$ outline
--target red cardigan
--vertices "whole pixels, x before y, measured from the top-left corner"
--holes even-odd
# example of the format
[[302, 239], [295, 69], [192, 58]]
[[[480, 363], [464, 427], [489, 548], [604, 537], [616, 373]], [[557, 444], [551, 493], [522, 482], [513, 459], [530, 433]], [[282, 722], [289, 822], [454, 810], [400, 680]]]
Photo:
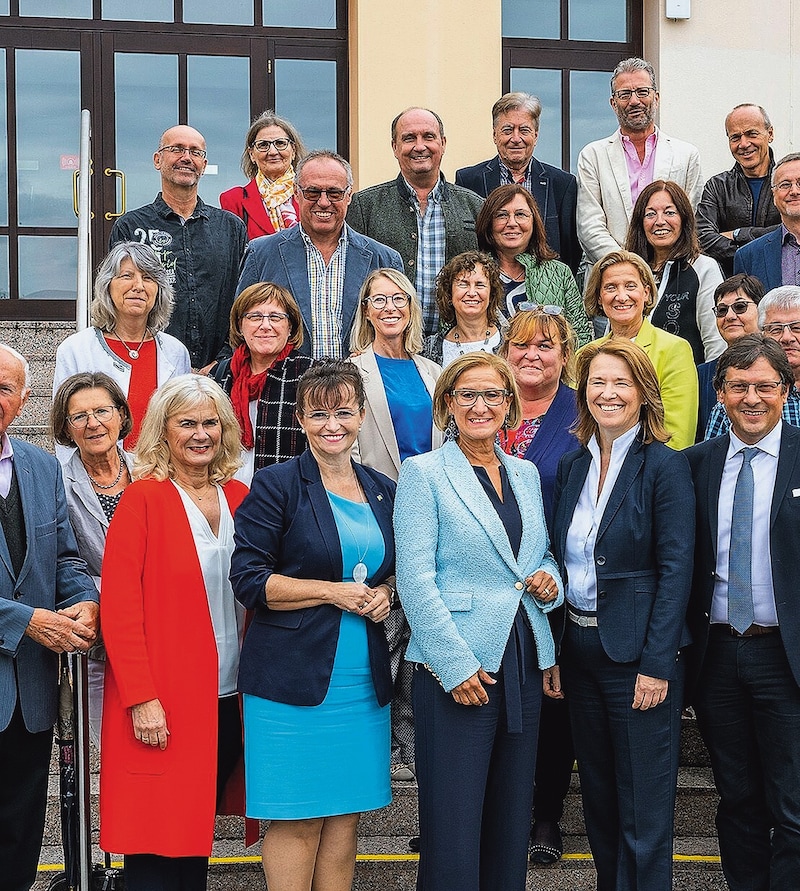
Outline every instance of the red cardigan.
[[[260, 194], [255, 178], [244, 186], [237, 186], [220, 194], [219, 199], [221, 208], [235, 214], [246, 223], [248, 240], [275, 233], [275, 229], [270, 219]], [[294, 197], [292, 201], [299, 219], [299, 208]]]
[[[218, 675], [216, 646], [203, 579], [190, 527], [179, 493], [170, 481], [140, 480], [126, 488], [108, 532], [102, 570], [101, 620], [108, 657], [105, 685], [100, 790], [100, 843], [104, 850], [121, 853], [150, 853], [165, 856], [209, 856], [214, 834], [216, 788]], [[170, 737], [166, 750], [144, 745], [134, 738], [129, 707], [158, 697], [166, 712]], [[247, 493], [245, 485], [233, 480], [223, 487], [232, 513]]]

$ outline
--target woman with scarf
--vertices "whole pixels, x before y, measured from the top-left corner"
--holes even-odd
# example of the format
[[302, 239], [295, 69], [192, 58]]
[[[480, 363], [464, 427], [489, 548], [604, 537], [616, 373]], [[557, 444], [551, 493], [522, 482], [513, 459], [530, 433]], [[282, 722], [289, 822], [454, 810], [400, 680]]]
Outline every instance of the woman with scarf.
[[255, 470], [295, 457], [305, 450], [307, 441], [296, 415], [296, 390], [300, 377], [311, 365], [313, 360], [296, 352], [303, 340], [300, 310], [288, 289], [272, 283], [257, 283], [242, 291], [231, 308], [229, 342], [234, 351], [232, 357], [221, 361], [211, 372], [211, 376], [230, 397], [242, 432], [242, 466], [235, 477], [249, 486]]
[[307, 154], [300, 135], [291, 123], [268, 110], [254, 120], [247, 133], [241, 164], [243, 172], [251, 180], [244, 186], [237, 186], [222, 193], [219, 197], [220, 206], [241, 218], [245, 223], [249, 240], [291, 227], [298, 222], [298, 211], [294, 196], [295, 165]]

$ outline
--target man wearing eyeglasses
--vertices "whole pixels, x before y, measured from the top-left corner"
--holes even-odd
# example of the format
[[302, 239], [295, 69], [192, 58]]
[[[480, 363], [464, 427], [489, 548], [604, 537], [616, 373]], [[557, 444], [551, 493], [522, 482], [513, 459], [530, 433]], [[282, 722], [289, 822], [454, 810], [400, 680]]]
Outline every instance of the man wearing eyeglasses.
[[188, 126], [176, 126], [165, 131], [153, 156], [154, 166], [161, 174], [161, 189], [154, 202], [126, 213], [115, 222], [110, 237], [110, 247], [121, 241], [135, 241], [148, 244], [156, 251], [169, 274], [174, 291], [174, 307], [167, 332], [181, 341], [188, 349], [193, 369], [205, 373], [220, 353], [226, 351], [230, 311], [239, 274], [239, 266], [247, 241], [246, 227], [233, 213], [205, 204], [198, 195], [198, 183], [207, 166], [206, 142], [198, 131]]
[[[783, 405], [783, 419], [791, 426], [800, 427], [800, 342], [800, 287], [792, 286], [783, 286], [770, 291], [758, 302], [758, 324], [762, 333], [778, 342], [785, 354], [794, 375], [794, 384], [789, 388], [786, 400]], [[724, 401], [719, 400], [714, 406], [710, 414], [706, 428], [705, 440], [727, 433], [730, 427], [730, 422]]]
[[725, 119], [725, 127], [730, 150], [736, 162], [732, 169], [711, 177], [706, 184], [697, 211], [697, 234], [703, 252], [717, 260], [726, 276], [733, 275], [734, 255], [739, 247], [771, 231], [780, 224], [780, 217], [774, 204], [770, 187], [770, 175], [774, 167], [774, 158], [770, 145], [773, 139], [773, 128], [764, 107], [747, 103], [736, 106]]
[[609, 137], [590, 143], [581, 150], [578, 160], [577, 226], [579, 239], [589, 263], [593, 264], [610, 252], [622, 249], [636, 200], [641, 190], [655, 180], [672, 180], [683, 188], [695, 209], [702, 193], [702, 177], [697, 147], [667, 135], [654, 124], [659, 101], [653, 66], [641, 58], [634, 57], [621, 61], [612, 73], [610, 104], [618, 119], [619, 129]]
[[769, 290], [784, 285], [800, 285], [800, 153], [793, 153], [785, 156], [777, 162], [772, 173], [772, 198], [780, 218], [780, 225], [772, 231], [753, 240], [738, 250], [734, 256], [734, 268], [736, 272], [746, 272], [759, 278]]
[[251, 241], [247, 248], [237, 289], [237, 295], [253, 283], [269, 281], [289, 288], [298, 304], [303, 321], [304, 337], [299, 353], [314, 357], [344, 358], [349, 354], [349, 339], [357, 307], [360, 288], [369, 271], [387, 266], [402, 271], [403, 265], [399, 253], [384, 244], [356, 232], [345, 223], [345, 216], [352, 197], [352, 173], [349, 162], [331, 150], [310, 151], [297, 165], [295, 175], [295, 195], [299, 208], [299, 225]]
[[474, 222], [484, 200], [468, 189], [448, 183], [440, 169], [446, 146], [443, 123], [439, 115], [428, 109], [413, 107], [405, 110], [394, 119], [391, 126], [391, 145], [400, 170], [396, 179], [361, 190], [354, 195], [347, 219], [353, 228], [395, 248], [404, 260], [403, 271], [415, 285], [423, 308], [424, 332], [426, 336], [438, 333], [439, 321], [435, 293], [435, 278], [443, 266], [459, 253], [478, 248]]
[[742, 336], [719, 358], [714, 385], [730, 420], [730, 433], [687, 449], [696, 493], [696, 530], [693, 583], [687, 618], [693, 645], [688, 648], [687, 699], [694, 705], [700, 730], [710, 754], [715, 783], [720, 796], [716, 821], [723, 872], [730, 891], [761, 891], [796, 888], [800, 865], [800, 591], [797, 582], [797, 554], [800, 547], [800, 430], [782, 421], [782, 410], [796, 373], [773, 338], [757, 334]]

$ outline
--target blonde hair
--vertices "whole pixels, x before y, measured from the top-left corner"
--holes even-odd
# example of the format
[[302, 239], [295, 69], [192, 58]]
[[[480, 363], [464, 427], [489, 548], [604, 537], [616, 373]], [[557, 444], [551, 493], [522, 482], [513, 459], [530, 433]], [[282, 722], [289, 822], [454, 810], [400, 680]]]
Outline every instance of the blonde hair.
[[508, 428], [516, 429], [522, 421], [521, 404], [517, 386], [511, 369], [505, 359], [490, 353], [476, 351], [460, 356], [445, 367], [436, 384], [433, 399], [433, 421], [439, 429], [445, 430], [450, 419], [451, 413], [445, 397], [451, 395], [461, 374], [473, 368], [484, 366], [496, 372], [504, 382], [504, 388], [510, 392], [510, 402], [507, 417]]
[[637, 254], [624, 250], [619, 250], [607, 254], [594, 265], [586, 289], [584, 303], [587, 314], [590, 318], [594, 316], [605, 315], [600, 297], [601, 293], [603, 273], [611, 267], [627, 263], [633, 266], [637, 270], [642, 285], [649, 290], [643, 308], [643, 316], [647, 315], [654, 303], [657, 288], [652, 271], [646, 261]]
[[514, 315], [505, 331], [498, 353], [504, 359], [508, 358], [509, 347], [511, 343], [529, 343], [537, 334], [560, 346], [565, 361], [560, 377], [561, 381], [569, 385], [574, 380], [575, 358], [577, 338], [574, 330], [563, 314], [549, 314], [540, 309], [523, 310]]
[[371, 272], [364, 281], [359, 293], [358, 302], [350, 339], [350, 348], [353, 353], [361, 353], [375, 341], [375, 330], [366, 313], [366, 300], [373, 282], [380, 277], [385, 277], [409, 297], [409, 322], [404, 333], [404, 348], [409, 355], [421, 353], [423, 345], [423, 322], [421, 305], [415, 287], [403, 273], [391, 268], [380, 268]]
[[229, 481], [241, 464], [240, 456], [241, 448], [240, 428], [229, 399], [221, 388], [210, 377], [188, 374], [172, 378], [157, 389], [151, 398], [142, 424], [134, 458], [134, 478], [172, 479], [175, 475], [175, 468], [165, 435], [168, 420], [184, 410], [201, 407], [210, 401], [219, 418], [221, 427], [220, 450], [208, 465], [209, 482], [223, 484]]

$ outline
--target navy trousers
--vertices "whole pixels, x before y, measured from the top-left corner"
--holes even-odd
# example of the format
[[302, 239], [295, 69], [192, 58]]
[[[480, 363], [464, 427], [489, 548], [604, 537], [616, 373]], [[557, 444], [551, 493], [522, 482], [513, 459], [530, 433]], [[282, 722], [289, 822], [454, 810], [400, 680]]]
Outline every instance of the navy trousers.
[[605, 654], [597, 628], [582, 628], [568, 621], [561, 659], [564, 694], [568, 697], [587, 833], [596, 869], [598, 891], [672, 891], [673, 827], [678, 767], [684, 672], [682, 660], [678, 662], [664, 702], [646, 711], [632, 709], [638, 663], [615, 663]]
[[724, 875], [731, 891], [784, 891], [800, 885], [800, 690], [792, 674], [779, 633], [741, 639], [712, 628], [694, 699], [699, 728], [709, 750], [715, 781], [720, 798], [716, 820]]

